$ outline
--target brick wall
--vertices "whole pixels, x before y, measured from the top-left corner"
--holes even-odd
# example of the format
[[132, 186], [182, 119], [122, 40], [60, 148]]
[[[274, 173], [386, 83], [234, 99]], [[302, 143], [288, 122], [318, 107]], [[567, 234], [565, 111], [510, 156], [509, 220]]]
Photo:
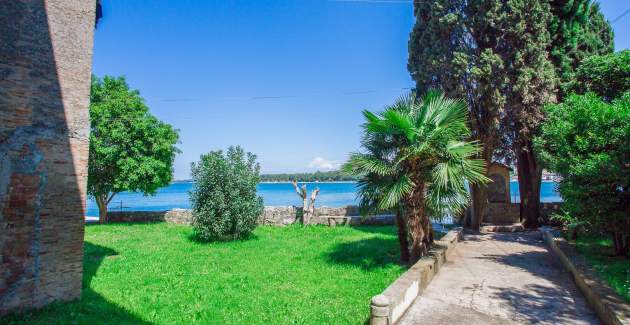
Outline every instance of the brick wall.
[[83, 237], [89, 130], [89, 95], [95, 7], [95, 0], [12, 0], [0, 2], [0, 102], [0, 314], [46, 305], [54, 301], [78, 298], [81, 292], [83, 249]]

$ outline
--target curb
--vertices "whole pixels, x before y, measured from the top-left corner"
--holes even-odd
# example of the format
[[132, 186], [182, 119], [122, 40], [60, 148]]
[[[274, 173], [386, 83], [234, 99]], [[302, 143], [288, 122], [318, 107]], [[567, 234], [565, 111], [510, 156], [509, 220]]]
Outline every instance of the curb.
[[525, 228], [519, 223], [515, 223], [517, 224], [499, 225], [482, 225], [480, 228], [480, 232], [483, 233], [504, 232], [510, 233], [517, 232], [521, 232], [525, 231]]
[[585, 297], [588, 303], [602, 322], [607, 325], [617, 325], [630, 324], [630, 304], [628, 304], [611, 288], [600, 280], [588, 266], [584, 257], [578, 254], [574, 246], [571, 245], [563, 238], [556, 236], [557, 231], [546, 227], [539, 228], [543, 239], [547, 244], [552, 252], [557, 256], [563, 266], [572, 276], [576, 285]]
[[459, 227], [451, 230], [443, 237], [439, 240], [435, 241], [433, 247], [427, 256], [421, 259], [392, 283], [386, 290], [371, 299], [371, 309], [370, 324], [375, 325], [389, 325], [394, 324], [402, 317], [413, 302], [422, 292], [426, 288], [445, 262], [454, 249], [457, 243], [463, 239], [463, 228]]

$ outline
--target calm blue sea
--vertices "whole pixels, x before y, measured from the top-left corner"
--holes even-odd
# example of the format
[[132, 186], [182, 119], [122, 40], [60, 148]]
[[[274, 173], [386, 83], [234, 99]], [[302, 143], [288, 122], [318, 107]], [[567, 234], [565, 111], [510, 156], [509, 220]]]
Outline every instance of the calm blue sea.
[[[192, 187], [192, 182], [176, 182], [166, 187], [159, 189], [155, 196], [146, 197], [139, 193], [123, 192], [114, 197], [109, 206], [110, 211], [127, 211], [131, 210], [138, 211], [162, 211], [177, 208], [190, 208], [189, 198], [188, 194]], [[317, 206], [339, 207], [356, 204], [356, 183], [306, 183], [309, 191], [318, 185], [321, 191], [318, 197]], [[290, 183], [260, 183], [258, 187], [258, 194], [263, 197], [265, 206], [280, 206], [301, 205], [301, 202]], [[550, 182], [542, 182], [541, 198], [543, 202], [557, 202], [562, 200], [556, 189], [556, 183]], [[98, 216], [98, 208], [93, 200], [87, 200], [87, 216]], [[518, 182], [511, 182], [511, 194], [513, 203], [519, 201]]]

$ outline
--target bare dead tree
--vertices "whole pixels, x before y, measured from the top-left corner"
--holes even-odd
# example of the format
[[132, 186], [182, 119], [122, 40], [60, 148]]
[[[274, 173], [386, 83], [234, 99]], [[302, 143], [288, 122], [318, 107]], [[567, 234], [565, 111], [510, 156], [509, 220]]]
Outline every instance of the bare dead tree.
[[315, 213], [315, 202], [320, 190], [318, 187], [313, 190], [310, 197], [310, 203], [308, 197], [307, 188], [305, 184], [299, 187], [297, 181], [292, 181], [292, 184], [297, 194], [303, 201], [302, 218], [302, 222], [304, 226], [310, 224], [311, 219]]

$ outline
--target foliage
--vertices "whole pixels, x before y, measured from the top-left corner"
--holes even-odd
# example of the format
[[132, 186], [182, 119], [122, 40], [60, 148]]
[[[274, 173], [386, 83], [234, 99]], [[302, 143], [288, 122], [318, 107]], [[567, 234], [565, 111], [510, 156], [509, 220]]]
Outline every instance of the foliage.
[[586, 236], [582, 236], [577, 239], [576, 243], [577, 251], [585, 256], [589, 264], [605, 282], [613, 288], [626, 302], [630, 303], [630, 259], [624, 259], [616, 257], [611, 257], [613, 250], [613, 244], [610, 238], [603, 236], [599, 236], [595, 234]]
[[601, 12], [598, 4], [588, 0], [551, 0], [550, 4], [553, 15], [549, 28], [552, 39], [550, 54], [556, 69], [556, 73], [559, 79], [559, 99], [564, 98], [575, 78], [575, 72], [582, 60], [594, 55], [602, 55], [612, 53], [614, 49], [612, 28]]
[[594, 92], [609, 101], [620, 96], [625, 92], [630, 91], [630, 50], [623, 51], [603, 56], [593, 56], [584, 60], [577, 70], [576, 77], [572, 90], [578, 93]]
[[362, 324], [368, 316], [371, 297], [383, 290], [405, 270], [397, 264], [397, 247], [394, 227], [282, 227], [260, 226], [254, 232], [255, 240], [202, 244], [189, 240], [195, 234], [190, 227], [160, 223], [150, 224], [127, 224], [87, 225], [85, 234], [84, 273], [82, 299], [50, 306], [13, 317], [0, 319], [2, 324], [271, 324]]
[[319, 171], [312, 173], [304, 173], [282, 174], [265, 174], [261, 175], [261, 182], [289, 182], [295, 180], [302, 182], [321, 182], [344, 181], [356, 181], [357, 177], [353, 175], [350, 175], [341, 171], [328, 171], [326, 172]]
[[192, 175], [194, 182], [194, 187], [190, 194], [190, 198], [193, 212], [193, 226], [198, 237], [202, 240], [223, 240], [244, 238], [250, 235], [257, 225], [257, 221], [263, 210], [263, 199], [256, 194], [256, 186], [259, 182], [259, 173], [260, 167], [256, 160], [256, 156], [250, 153], [245, 153], [241, 147], [230, 147], [224, 155], [223, 151], [213, 151], [200, 157], [200, 162], [192, 164]]
[[386, 107], [382, 113], [375, 114], [367, 110], [363, 112], [365, 119], [363, 145], [365, 152], [352, 154], [344, 169], [360, 176], [359, 185], [359, 193], [362, 205], [381, 211], [400, 208], [406, 216], [411, 238], [411, 256], [412, 262], [426, 252], [432, 241], [429, 217], [438, 217], [446, 213], [458, 213], [468, 204], [465, 180], [472, 183], [482, 183], [487, 181], [484, 161], [472, 158], [479, 152], [479, 147], [474, 143], [465, 141], [470, 135], [466, 122], [466, 105], [461, 101], [446, 98], [439, 92], [433, 91], [418, 99], [412, 94], [401, 98], [393, 105]]
[[600, 227], [614, 235], [616, 239], [615, 246], [618, 254], [627, 254], [630, 246], [630, 92], [610, 104], [592, 93], [569, 96], [564, 103], [548, 106], [546, 110], [548, 117], [542, 128], [542, 135], [535, 141], [541, 158], [549, 168], [562, 177], [559, 188], [568, 212], [582, 220], [589, 221], [593, 226]]
[[568, 232], [569, 239], [573, 240], [577, 239], [579, 233], [583, 232], [589, 225], [588, 221], [582, 220], [572, 215], [566, 211], [562, 211], [562, 213], [555, 213], [551, 215], [550, 220], [556, 222], [558, 222], [564, 226]]
[[147, 106], [137, 90], [131, 90], [123, 77], [117, 78], [106, 76], [102, 79], [93, 76], [91, 87], [90, 119], [91, 125], [89, 160], [88, 193], [95, 198], [101, 211], [101, 219], [106, 211], [106, 206], [117, 193], [124, 191], [132, 191], [152, 195], [160, 187], [168, 185], [172, 179], [173, 161], [178, 150], [175, 146], [178, 141], [178, 132], [170, 126], [151, 115]]
[[502, 30], [497, 26], [501, 1], [436, 0], [434, 1], [414, 1], [414, 14], [416, 22], [410, 35], [408, 69], [416, 84], [416, 91], [423, 94], [431, 89], [441, 89], [448, 97], [465, 99], [469, 113], [469, 122], [471, 126], [472, 138], [478, 141], [483, 147], [482, 158], [489, 164], [492, 160], [494, 148], [498, 143], [496, 136], [498, 117], [505, 104], [505, 95], [501, 92], [507, 85], [507, 80], [501, 70], [506, 68], [498, 52], [497, 41], [501, 36]]

